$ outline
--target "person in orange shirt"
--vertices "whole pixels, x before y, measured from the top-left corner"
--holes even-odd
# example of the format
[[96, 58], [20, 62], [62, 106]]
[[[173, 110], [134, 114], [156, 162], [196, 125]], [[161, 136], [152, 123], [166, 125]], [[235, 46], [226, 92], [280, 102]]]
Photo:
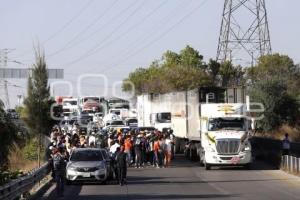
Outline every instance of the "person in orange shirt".
[[127, 155], [127, 160], [128, 166], [130, 165], [132, 157], [131, 159], [131, 153], [132, 145], [130, 136], [128, 137], [127, 137], [124, 143], [124, 147], [125, 147], [124, 151]]
[[154, 161], [153, 165], [157, 167], [158, 169], [159, 167], [159, 152], [160, 146], [158, 138], [156, 138], [154, 142], [153, 151], [154, 149]]

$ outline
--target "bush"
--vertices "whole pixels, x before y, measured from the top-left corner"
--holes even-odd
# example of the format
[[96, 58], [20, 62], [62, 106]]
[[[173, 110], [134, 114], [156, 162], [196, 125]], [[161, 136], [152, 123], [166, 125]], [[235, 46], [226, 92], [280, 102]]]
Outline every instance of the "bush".
[[[35, 161], [38, 159], [38, 140], [37, 138], [33, 138], [29, 140], [26, 144], [23, 149], [23, 154], [25, 155], [23, 155], [26, 160]], [[45, 150], [41, 146], [41, 155], [44, 155]]]

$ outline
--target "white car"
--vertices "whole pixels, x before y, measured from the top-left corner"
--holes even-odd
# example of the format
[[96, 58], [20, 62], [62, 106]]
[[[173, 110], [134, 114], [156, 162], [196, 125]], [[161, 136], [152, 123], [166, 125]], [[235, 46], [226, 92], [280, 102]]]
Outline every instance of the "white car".
[[74, 181], [94, 181], [105, 182], [108, 176], [109, 171], [108, 166], [106, 162], [106, 159], [100, 149], [92, 148], [79, 148], [74, 150], [73, 150], [66, 168], [66, 175], [67, 183], [69, 184], [73, 182]]

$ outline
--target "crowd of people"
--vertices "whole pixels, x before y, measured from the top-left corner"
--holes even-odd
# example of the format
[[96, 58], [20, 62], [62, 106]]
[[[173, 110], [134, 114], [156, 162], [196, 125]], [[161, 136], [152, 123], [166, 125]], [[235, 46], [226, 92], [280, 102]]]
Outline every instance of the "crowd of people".
[[110, 152], [111, 159], [115, 169], [115, 177], [122, 186], [126, 181], [127, 167], [142, 168], [148, 166], [152, 166], [158, 168], [163, 168], [170, 167], [171, 160], [173, 156], [173, 135], [171, 130], [161, 132], [157, 130], [139, 130], [138, 128], [134, 129], [112, 129], [104, 131], [100, 130], [96, 133], [95, 131], [90, 132], [81, 135], [79, 126], [76, 124], [68, 128], [57, 125], [53, 127], [50, 136], [51, 141], [45, 154], [51, 163], [52, 175], [57, 184], [57, 192], [59, 196], [63, 195], [66, 164], [73, 150], [77, 148], [106, 148], [108, 152]]
[[107, 144], [112, 156], [115, 152], [117, 147], [124, 147], [124, 151], [127, 156], [127, 165], [136, 167], [134, 168], [139, 168], [152, 165], [151, 166], [159, 168], [166, 167], [170, 167], [171, 158], [173, 157], [173, 135], [171, 130], [167, 131], [163, 133], [157, 130], [151, 131], [147, 130], [143, 131], [137, 130], [115, 130], [109, 133], [108, 138]]

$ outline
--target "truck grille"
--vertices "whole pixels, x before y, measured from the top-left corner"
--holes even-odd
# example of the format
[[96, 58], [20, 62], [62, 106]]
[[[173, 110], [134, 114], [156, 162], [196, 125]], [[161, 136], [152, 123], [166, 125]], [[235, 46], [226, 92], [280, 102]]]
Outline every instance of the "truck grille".
[[228, 139], [224, 140], [217, 140], [217, 141], [216, 147], [218, 154], [238, 154], [239, 152], [240, 144], [240, 140]]

